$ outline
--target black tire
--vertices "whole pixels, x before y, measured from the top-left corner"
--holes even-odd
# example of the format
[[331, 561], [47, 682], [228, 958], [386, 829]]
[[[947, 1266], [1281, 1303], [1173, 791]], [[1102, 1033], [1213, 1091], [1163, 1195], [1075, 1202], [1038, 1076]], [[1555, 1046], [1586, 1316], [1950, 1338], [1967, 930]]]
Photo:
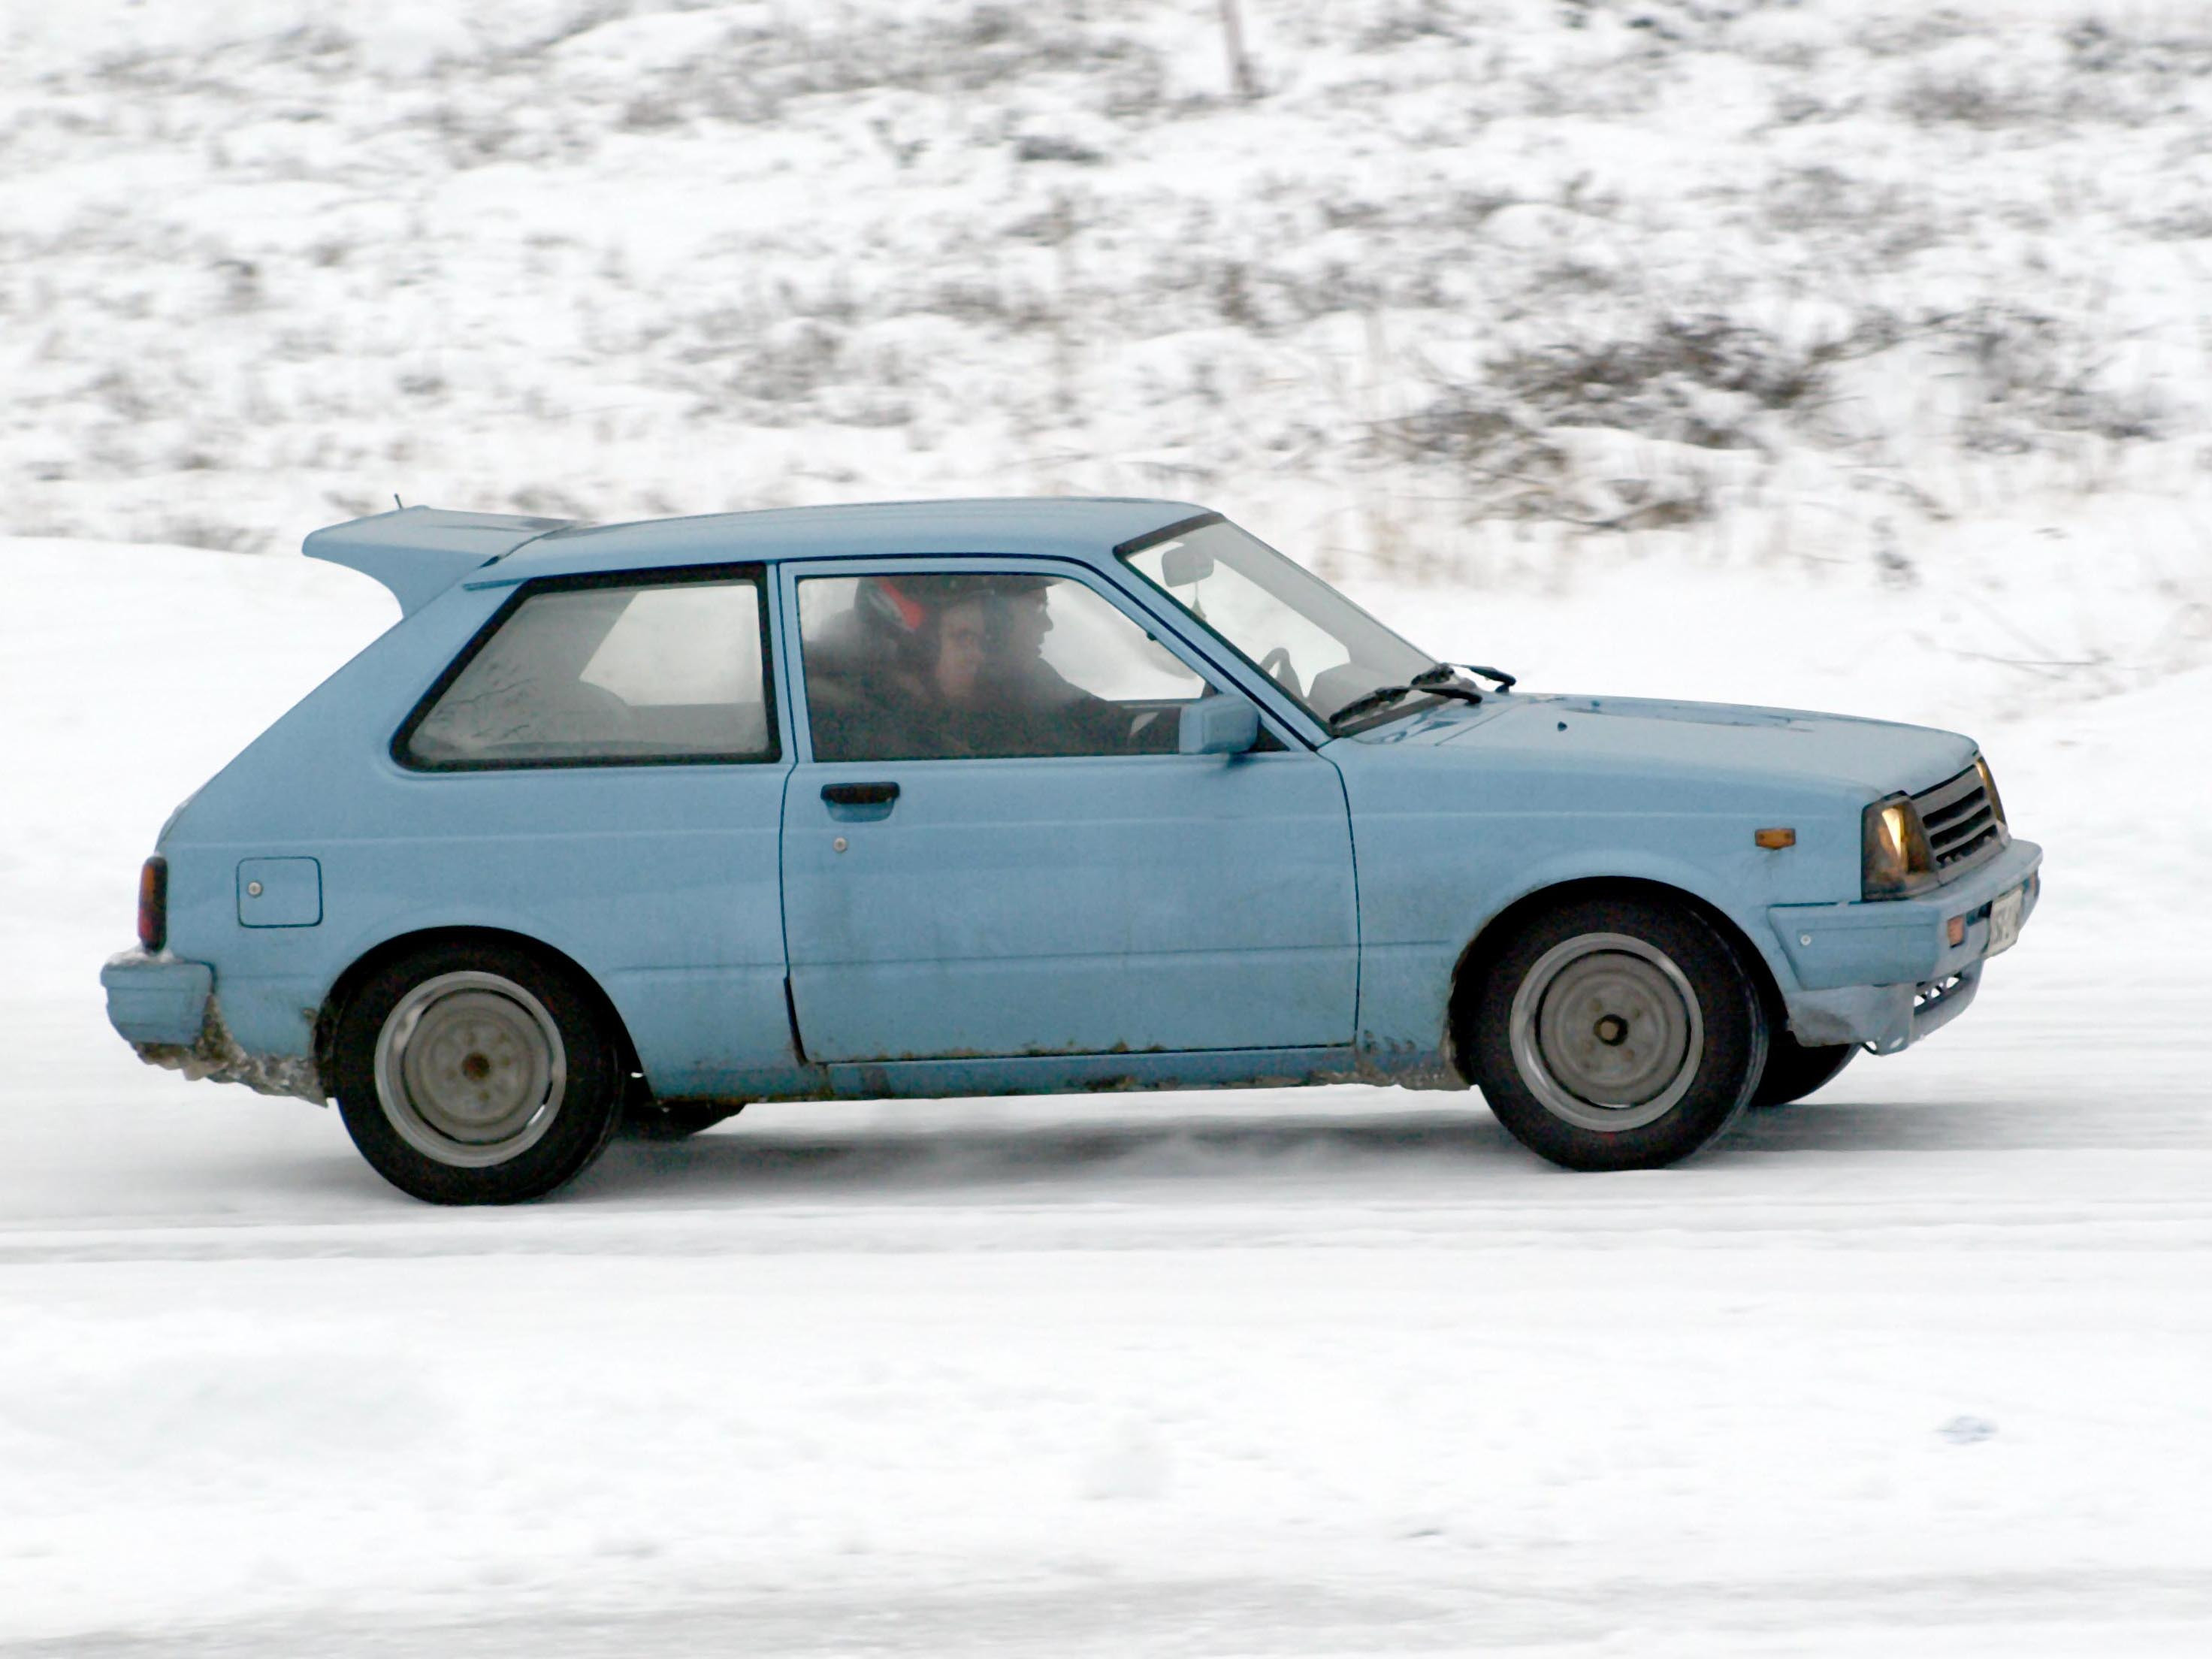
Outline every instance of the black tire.
[[1555, 1164], [1581, 1171], [1662, 1168], [1695, 1153], [1722, 1133], [1749, 1101], [1765, 1066], [1769, 1030], [1762, 1004], [1735, 946], [1715, 927], [1686, 906], [1638, 898], [1597, 898], [1571, 902], [1530, 921], [1504, 945], [1467, 1001], [1459, 1033], [1460, 1046], [1493, 1114], [1522, 1144]]
[[1808, 1046], [1800, 1043], [1789, 1031], [1778, 1026], [1771, 1030], [1766, 1063], [1751, 1103], [1754, 1109], [1772, 1108], [1793, 1103], [1820, 1088], [1837, 1076], [1858, 1052], [1856, 1045]]
[[720, 1105], [694, 1102], [657, 1103], [648, 1098], [633, 1103], [624, 1114], [619, 1133], [623, 1139], [650, 1142], [672, 1142], [688, 1139], [734, 1116], [744, 1109], [742, 1105]]
[[428, 947], [385, 964], [359, 985], [337, 1018], [332, 1049], [335, 1094], [349, 1133], [368, 1162], [392, 1185], [421, 1200], [447, 1205], [504, 1204], [540, 1198], [577, 1176], [603, 1152], [620, 1119], [623, 1076], [615, 1037], [592, 997], [567, 973], [522, 950], [489, 943], [458, 943]]

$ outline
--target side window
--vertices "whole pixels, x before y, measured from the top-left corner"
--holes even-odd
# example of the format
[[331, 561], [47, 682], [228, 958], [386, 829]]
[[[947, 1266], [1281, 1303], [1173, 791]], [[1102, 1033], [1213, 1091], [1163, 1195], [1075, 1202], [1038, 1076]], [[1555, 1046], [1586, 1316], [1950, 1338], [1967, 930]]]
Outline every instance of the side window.
[[1214, 689], [1103, 598], [1078, 580], [1008, 571], [804, 579], [798, 586], [809, 724], [817, 760], [833, 761], [1109, 755], [1173, 751], [1181, 706]]
[[734, 761], [775, 759], [777, 749], [764, 686], [761, 584], [754, 577], [553, 590], [532, 595], [514, 611], [404, 737], [403, 759], [429, 768], [715, 759]]

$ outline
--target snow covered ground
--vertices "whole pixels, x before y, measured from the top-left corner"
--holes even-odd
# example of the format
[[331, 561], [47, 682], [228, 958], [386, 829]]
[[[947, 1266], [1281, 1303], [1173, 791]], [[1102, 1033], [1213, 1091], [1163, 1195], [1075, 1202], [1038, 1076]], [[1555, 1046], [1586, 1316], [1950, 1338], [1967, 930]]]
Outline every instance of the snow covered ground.
[[[2199, 1], [1243, 0], [1260, 96], [1232, 96], [1213, 0], [392, 0], [0, 1], [0, 1652], [69, 1654], [885, 1654], [2197, 1655], [2212, 1647], [2212, 27]], [[149, 1072], [106, 1028], [96, 967], [130, 939], [135, 869], [168, 808], [394, 613], [373, 583], [274, 552], [398, 490], [411, 502], [611, 517], [890, 495], [1097, 489], [1200, 498], [1314, 564], [1438, 653], [1504, 665], [1537, 687], [1832, 707], [1970, 730], [1985, 740], [2017, 826], [2048, 848], [2045, 903], [1964, 1020], [1664, 1173], [1571, 1178], [1520, 1153], [1473, 1097], [1370, 1091], [757, 1109], [682, 1148], [622, 1146], [553, 1204], [454, 1216], [402, 1200], [360, 1163], [331, 1113]]]
[[[2012, 715], [1914, 692], [1988, 741], [2017, 823], [2050, 848], [2046, 904], [1966, 1018], [1904, 1057], [1861, 1062], [1808, 1104], [1762, 1115], [1710, 1157], [1662, 1174], [1572, 1178], [1521, 1153], [1472, 1097], [1374, 1091], [758, 1109], [685, 1147], [621, 1147], [556, 1203], [501, 1213], [441, 1213], [392, 1194], [356, 1158], [333, 1114], [143, 1069], [104, 1027], [94, 970], [129, 934], [133, 872], [168, 805], [393, 613], [365, 578], [302, 562], [180, 549], [0, 543], [0, 705], [10, 712], [12, 787], [0, 799], [0, 1013], [10, 1053], [0, 1113], [0, 1647], [25, 1653], [1353, 1653], [2075, 1655], [2201, 1652], [2212, 1631], [2212, 1094], [2202, 1015], [2211, 863], [2201, 741], [2212, 676]], [[1786, 645], [1786, 627], [1876, 628], [1830, 595], [1727, 580], [1648, 630], [1660, 594], [1613, 588], [1472, 623], [1438, 617], [1427, 590], [1367, 595], [1437, 649], [1480, 646], [1548, 686], [1767, 696], [1867, 707], [1896, 693]]]

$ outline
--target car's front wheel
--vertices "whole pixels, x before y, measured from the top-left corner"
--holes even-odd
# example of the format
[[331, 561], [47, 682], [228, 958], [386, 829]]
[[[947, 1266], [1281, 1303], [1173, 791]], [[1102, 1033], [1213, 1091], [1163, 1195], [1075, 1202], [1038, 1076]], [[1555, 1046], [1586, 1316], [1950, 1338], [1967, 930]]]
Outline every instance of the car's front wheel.
[[1721, 1133], [1750, 1099], [1765, 1068], [1768, 1036], [1765, 1013], [1747, 969], [1729, 939], [1688, 907], [1635, 897], [1575, 900], [1533, 919], [1508, 941], [1477, 987], [1461, 1025], [1460, 1043], [1490, 1109], [1516, 1139], [1563, 1167], [1592, 1170], [1657, 1168], [1688, 1157]]
[[1794, 1103], [1832, 1081], [1856, 1055], [1856, 1044], [1810, 1046], [1801, 1043], [1784, 1029], [1771, 1032], [1769, 1050], [1764, 1071], [1752, 1102], [1753, 1108], [1770, 1108]]
[[448, 944], [416, 951], [378, 969], [356, 990], [339, 1017], [331, 1053], [337, 1101], [348, 1131], [366, 1159], [392, 1184], [417, 1198], [441, 1204], [508, 1203], [540, 1197], [580, 1174], [604, 1149], [619, 1119], [623, 1076], [613, 1037], [595, 1006], [568, 975], [522, 951], [490, 944]]

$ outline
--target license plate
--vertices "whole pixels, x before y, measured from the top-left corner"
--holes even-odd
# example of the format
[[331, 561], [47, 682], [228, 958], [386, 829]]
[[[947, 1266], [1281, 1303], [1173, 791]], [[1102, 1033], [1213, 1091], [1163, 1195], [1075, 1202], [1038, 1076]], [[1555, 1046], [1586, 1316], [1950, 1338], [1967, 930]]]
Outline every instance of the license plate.
[[2001, 894], [1990, 904], [1989, 937], [1985, 957], [1992, 957], [2009, 948], [2017, 942], [2021, 929], [2025, 889], [2021, 886]]

